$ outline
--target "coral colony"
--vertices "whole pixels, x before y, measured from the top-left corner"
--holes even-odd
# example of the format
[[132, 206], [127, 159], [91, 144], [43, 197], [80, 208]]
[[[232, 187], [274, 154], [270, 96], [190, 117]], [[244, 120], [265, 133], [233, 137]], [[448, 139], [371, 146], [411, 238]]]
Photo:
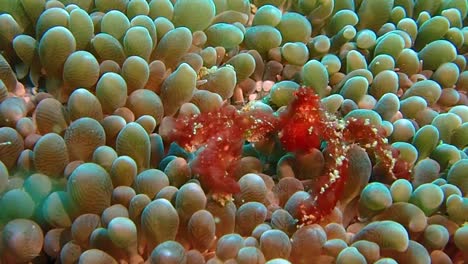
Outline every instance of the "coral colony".
[[372, 151], [378, 159], [383, 169], [387, 170], [393, 180], [400, 178], [409, 179], [410, 169], [406, 162], [398, 159], [398, 151], [391, 148], [386, 139], [382, 128], [375, 127], [366, 119], [351, 118], [347, 120], [342, 120], [324, 110], [321, 105], [319, 96], [309, 87], [302, 87], [295, 94], [295, 98], [281, 114], [277, 116], [267, 110], [244, 108], [239, 111], [231, 106], [225, 106], [215, 111], [196, 115], [190, 117], [172, 118], [165, 120], [165, 130], [170, 133], [170, 140], [176, 142], [188, 151], [193, 151], [202, 148], [195, 158], [192, 164], [192, 171], [199, 176], [202, 184], [215, 195], [223, 197], [227, 194], [232, 194], [240, 191], [239, 187], [232, 175], [235, 168], [241, 157], [244, 141], [257, 142], [268, 137], [278, 137], [285, 150], [298, 153], [307, 153], [314, 149], [320, 149], [321, 142], [326, 142], [328, 156], [326, 170], [324, 174], [317, 179], [311, 192], [313, 196], [300, 205], [302, 215], [299, 219], [301, 223], [309, 224], [316, 223], [332, 211], [340, 197], [347, 178], [348, 161], [347, 157], [350, 144], [356, 144]]
[[331, 263], [394, 264], [468, 264], [468, 0], [0, 0], [0, 264], [52, 263], [135, 264], [327, 264]]

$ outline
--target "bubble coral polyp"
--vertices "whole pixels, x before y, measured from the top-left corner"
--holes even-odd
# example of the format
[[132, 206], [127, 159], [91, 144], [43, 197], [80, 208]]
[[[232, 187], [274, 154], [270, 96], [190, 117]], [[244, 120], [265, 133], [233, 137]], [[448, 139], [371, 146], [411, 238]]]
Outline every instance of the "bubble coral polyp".
[[224, 106], [215, 111], [203, 113], [188, 117], [184, 116], [176, 118], [169, 117], [164, 121], [170, 132], [170, 141], [174, 141], [184, 148], [189, 151], [199, 151], [191, 164], [192, 172], [198, 176], [203, 186], [214, 194], [223, 195], [236, 193], [240, 190], [239, 185], [233, 177], [233, 173], [242, 155], [242, 147], [245, 141], [256, 142], [276, 134], [285, 150], [299, 154], [306, 154], [325, 145], [326, 161], [325, 172], [314, 181], [313, 187], [310, 191], [311, 196], [302, 203], [299, 209], [301, 216], [298, 220], [302, 224], [310, 224], [318, 222], [331, 212], [341, 197], [348, 177], [348, 151], [353, 144], [357, 144], [367, 150], [377, 158], [379, 168], [386, 170], [391, 179], [397, 179], [409, 175], [409, 168], [405, 162], [397, 159], [398, 154], [387, 142], [383, 129], [374, 126], [369, 121], [355, 118], [341, 119], [332, 114], [325, 111], [321, 105], [320, 97], [309, 87], [301, 87], [295, 93], [295, 98], [278, 116], [269, 111], [248, 106], [238, 110], [232, 106]]

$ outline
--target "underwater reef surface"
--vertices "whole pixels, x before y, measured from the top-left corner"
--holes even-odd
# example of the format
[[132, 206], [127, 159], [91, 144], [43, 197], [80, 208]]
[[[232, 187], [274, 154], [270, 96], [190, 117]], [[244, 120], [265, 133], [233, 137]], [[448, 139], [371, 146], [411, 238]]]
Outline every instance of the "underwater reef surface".
[[468, 0], [59, 0], [0, 0], [0, 263], [211, 263], [268, 264], [359, 263], [468, 263]]

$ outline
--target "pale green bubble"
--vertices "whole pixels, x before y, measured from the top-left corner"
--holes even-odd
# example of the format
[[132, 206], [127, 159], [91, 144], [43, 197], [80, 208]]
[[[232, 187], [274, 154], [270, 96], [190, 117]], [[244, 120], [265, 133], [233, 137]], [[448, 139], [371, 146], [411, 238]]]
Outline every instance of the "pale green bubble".
[[306, 45], [304, 43], [300, 42], [289, 42], [284, 44], [281, 48], [281, 53], [283, 57], [287, 62], [291, 64], [300, 66], [304, 65], [307, 61], [309, 57], [309, 52]]
[[450, 169], [447, 175], [447, 182], [455, 185], [460, 188], [460, 189], [465, 196], [468, 192], [468, 181], [466, 176], [466, 172], [468, 168], [468, 160], [464, 159], [461, 159], [453, 164]]
[[376, 56], [382, 54], [386, 54], [391, 56], [395, 59], [397, 59], [402, 51], [405, 47], [405, 42], [404, 40], [400, 35], [393, 32], [390, 32], [377, 39], [377, 43], [375, 47], [374, 54]]
[[[213, 2], [208, 0], [180, 0], [175, 3], [173, 17], [172, 21], [176, 27], [181, 27], [181, 26], [189, 28], [193, 32], [199, 30], [203, 30], [207, 28], [210, 24], [215, 15], [215, 6]], [[203, 10], [203, 12], [199, 12], [196, 16], [193, 14], [194, 10]]]
[[368, 68], [372, 73], [375, 76], [381, 72], [387, 70], [394, 70], [395, 66], [395, 60], [389, 55], [385, 54], [381, 54], [374, 57], [368, 67]]
[[292, 12], [286, 12], [281, 18], [280, 22], [277, 26], [277, 28], [281, 33], [283, 42], [301, 42], [305, 43], [308, 42], [312, 32], [312, 27], [309, 21], [305, 17], [298, 13]]
[[207, 28], [205, 32], [207, 37], [207, 43], [215, 47], [218, 46], [224, 47], [226, 49], [230, 49], [234, 48], [242, 42], [244, 37], [243, 32], [237, 27], [231, 24], [223, 23], [212, 24], [209, 28]]
[[328, 94], [327, 90], [329, 78], [328, 73], [324, 65], [320, 61], [314, 60], [309, 60], [303, 67], [301, 73], [303, 84], [310, 87], [315, 90], [315, 91], [319, 96], [323, 97]]
[[274, 6], [269, 4], [267, 5], [262, 5], [257, 11], [253, 19], [252, 24], [253, 26], [260, 25], [269, 25], [274, 27], [278, 25], [279, 24], [281, 20], [282, 14], [281, 10]]
[[355, 26], [359, 21], [359, 19], [357, 15], [354, 11], [346, 9], [342, 9], [344, 10], [340, 10], [333, 15], [328, 24], [327, 31], [330, 35], [333, 35], [339, 32], [344, 26], [349, 25]]
[[346, 81], [341, 90], [340, 91], [340, 95], [341, 95], [346, 99], [350, 99], [357, 103], [367, 94], [367, 92], [369, 84], [366, 78], [361, 76], [355, 76]]
[[402, 98], [405, 99], [415, 95], [419, 96], [423, 98], [427, 101], [428, 105], [432, 105], [435, 104], [440, 97], [442, 92], [441, 87], [438, 83], [432, 80], [423, 80], [415, 83], [405, 92]]
[[392, 221], [376, 221], [369, 224], [359, 231], [353, 238], [353, 242], [361, 240], [365, 240], [373, 242], [379, 245], [381, 249], [390, 249], [395, 250], [399, 252], [403, 252], [408, 248], [409, 242], [409, 237], [407, 232], [405, 228], [400, 224], [396, 222]]
[[423, 61], [423, 68], [425, 69], [434, 70], [444, 63], [451, 62], [455, 60], [457, 54], [455, 46], [450, 42], [446, 40], [436, 40], [431, 42], [424, 47], [418, 54], [419, 58]]
[[446, 34], [449, 29], [450, 25], [449, 21], [443, 16], [435, 16], [425, 22], [419, 27], [417, 37], [415, 41], [415, 47], [418, 51], [423, 48], [428, 44], [432, 42], [440, 39]]
[[360, 198], [360, 204], [373, 211], [379, 211], [384, 209], [388, 207], [392, 204], [392, 197], [389, 188], [383, 184], [378, 182], [374, 182], [369, 184], [362, 190]]
[[244, 38], [244, 43], [248, 49], [254, 49], [258, 51], [262, 56], [266, 55], [271, 48], [279, 47], [282, 41], [286, 41], [282, 38], [282, 34], [275, 28], [271, 26], [265, 25], [260, 25], [258, 26], [249, 27], [245, 33]]
[[389, 121], [393, 118], [400, 108], [400, 101], [397, 95], [392, 93], [387, 93], [382, 96], [377, 102], [373, 110], [380, 114], [383, 120]]
[[393, 123], [393, 132], [391, 136], [392, 141], [395, 142], [410, 142], [415, 134], [416, 130], [416, 129], [413, 124], [409, 119], [402, 118], [397, 120]]
[[363, 0], [358, 11], [359, 21], [358, 28], [360, 29], [365, 28], [369, 28], [375, 31], [379, 29], [385, 22], [387, 22], [390, 17], [393, 6], [393, 1], [380, 0], [376, 1], [367, 0]]
[[420, 159], [415, 165], [413, 168], [412, 173], [413, 178], [412, 182], [414, 187], [416, 188], [425, 183], [430, 183], [435, 180], [438, 179], [440, 170], [440, 166], [438, 162], [432, 159], [428, 158], [423, 158], [425, 159]]
[[393, 70], [384, 70], [377, 74], [374, 78], [369, 90], [369, 94], [373, 96], [377, 99], [379, 99], [384, 95], [388, 93], [391, 93], [396, 94], [398, 90], [399, 87], [398, 76]]
[[434, 214], [439, 208], [443, 204], [444, 196], [443, 192], [439, 186], [431, 183], [427, 183], [421, 185], [415, 189], [411, 196], [410, 201], [412, 203], [419, 207], [427, 216]]
[[418, 130], [415, 135], [412, 142], [413, 146], [415, 146], [418, 151], [420, 159], [422, 159], [429, 156], [439, 143], [439, 131], [435, 126], [431, 125], [425, 125]]
[[391, 187], [390, 185], [390, 190], [392, 197], [393, 202], [405, 202], [409, 201], [411, 195], [413, 190], [413, 188], [412, 183], [405, 179], [399, 179], [392, 183]]

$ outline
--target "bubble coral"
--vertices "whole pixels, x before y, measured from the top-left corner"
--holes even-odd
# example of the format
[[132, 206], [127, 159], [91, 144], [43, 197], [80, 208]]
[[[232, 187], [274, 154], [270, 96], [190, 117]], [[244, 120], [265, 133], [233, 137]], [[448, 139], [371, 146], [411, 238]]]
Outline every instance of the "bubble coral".
[[250, 0], [0, 0], [0, 237], [0, 262], [121, 263], [159, 262], [216, 263], [366, 263], [456, 263], [466, 261], [466, 226], [468, 207], [466, 171], [468, 133], [467, 0]]

